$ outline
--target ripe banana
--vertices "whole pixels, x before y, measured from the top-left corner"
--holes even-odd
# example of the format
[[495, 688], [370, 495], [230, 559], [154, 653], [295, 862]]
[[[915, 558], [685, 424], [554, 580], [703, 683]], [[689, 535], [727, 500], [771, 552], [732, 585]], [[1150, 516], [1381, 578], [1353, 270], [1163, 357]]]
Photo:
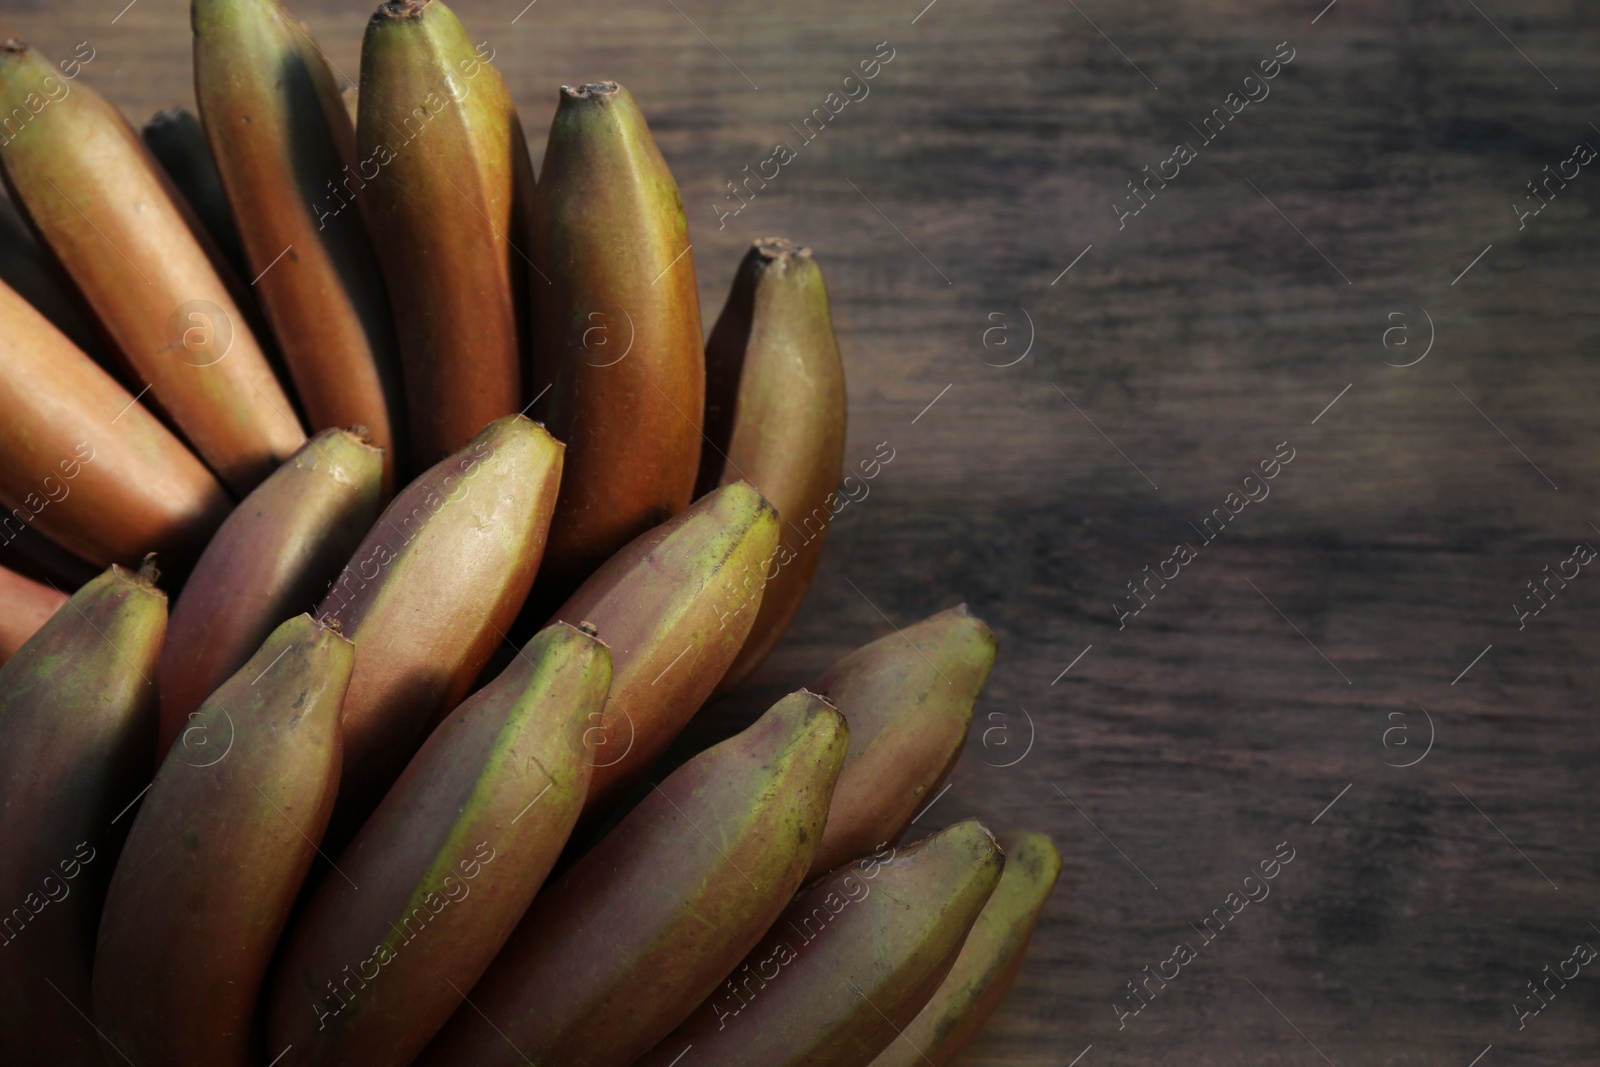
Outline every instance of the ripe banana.
[[939, 613], [843, 656], [811, 687], [834, 702], [852, 723], [851, 750], [837, 786], [827, 825], [813, 863], [813, 876], [899, 837], [933, 788], [950, 773], [966, 737], [974, 704], [994, 662], [997, 644], [990, 629], [963, 605]]
[[849, 740], [844, 718], [822, 698], [801, 690], [782, 699], [744, 732], [706, 751], [668, 777], [534, 903], [493, 965], [421, 1059], [418, 1067], [548, 1065], [568, 1067], [626, 1067], [684, 1020], [705, 999], [777, 918], [805, 876]]
[[591, 768], [585, 737], [588, 719], [604, 702], [611, 677], [607, 647], [588, 632], [559, 623], [538, 633], [499, 677], [452, 712], [435, 730], [321, 885], [291, 935], [268, 1006], [269, 1049], [285, 1051], [282, 1067], [306, 1064], [352, 1067], [409, 1065], [488, 967], [539, 888], [565, 842], [582, 805]]
[[0, 566], [0, 665], [11, 658], [24, 643], [44, 625], [67, 600], [66, 596], [51, 587], [41, 584]]
[[91, 969], [101, 894], [115, 863], [126, 811], [150, 779], [156, 712], [155, 669], [166, 626], [166, 596], [153, 586], [153, 567], [134, 574], [114, 566], [82, 588], [0, 670], [0, 870], [0, 1063], [103, 1067], [100, 1044], [91, 1022]]
[[747, 484], [740, 482], [718, 489], [672, 519], [634, 540], [599, 569], [556, 613], [555, 618], [572, 623], [592, 620], [612, 648], [614, 679], [601, 721], [595, 728], [596, 763], [582, 829], [592, 829], [654, 761], [705, 701], [742, 645], [759, 607], [761, 588], [758, 578], [777, 541], [777, 518], [772, 506]]
[[551, 129], [535, 204], [533, 258], [541, 270], [532, 283], [540, 335], [534, 389], [554, 379], [548, 408], [552, 432], [569, 446], [569, 464], [551, 533], [547, 574], [540, 577], [552, 600], [566, 595], [629, 541], [682, 510], [690, 502], [700, 452], [705, 373], [698, 296], [688, 232], [678, 189], [629, 91], [610, 82], [563, 89]]
[[58, 78], [53, 67], [25, 43], [13, 40], [0, 44], [0, 113], [31, 112], [29, 101], [52, 99], [0, 146], [0, 162], [8, 190], [68, 272], [118, 348], [127, 366], [148, 384], [154, 398], [198, 452], [235, 492], [246, 493], [305, 442], [304, 432], [235, 299], [196, 235], [179, 195], [119, 111], [80, 81], [67, 85]]
[[350, 430], [325, 430], [314, 437], [242, 502], [222, 525], [205, 550], [173, 608], [160, 666], [161, 727], [157, 753], [164, 756], [207, 696], [242, 666], [280, 623], [316, 603], [380, 513], [383, 466], [381, 452]]
[[406, 393], [412, 468], [419, 471], [459, 448], [489, 421], [524, 408], [524, 353], [528, 345], [527, 236], [535, 176], [514, 105], [497, 71], [473, 46], [455, 15], [441, 0], [391, 0], [380, 5], [368, 23], [362, 47], [357, 134], [359, 164], [322, 203], [329, 212], [344, 215], [348, 199], [363, 200], [397, 322]]
[[1061, 870], [1061, 856], [1047, 836], [1024, 830], [999, 836], [1006, 860], [1002, 878], [977, 919], [946, 979], [901, 1036], [873, 1061], [870, 1067], [920, 1067], [923, 1063], [942, 1067], [974, 1036], [1007, 993], [1023, 963], [1030, 934]]
[[195, 95], [227, 203], [231, 203], [255, 286], [312, 430], [361, 424], [385, 454], [385, 494], [392, 490], [397, 422], [403, 411], [393, 321], [361, 212], [326, 209], [330, 190], [354, 179], [355, 134], [326, 60], [305, 29], [294, 22], [275, 0], [193, 0]]
[[277, 627], [246, 664], [207, 699], [181, 742], [168, 753], [134, 821], [108, 892], [99, 930], [93, 977], [94, 1017], [109, 1044], [130, 1062], [177, 1067], [253, 1067], [256, 1063], [253, 1024], [257, 1001], [280, 935], [311, 863], [334, 802], [340, 767], [339, 709], [350, 677], [355, 650], [337, 631], [302, 614]]
[[1005, 859], [984, 826], [968, 819], [881, 859], [878, 855], [835, 870], [803, 892], [713, 996], [681, 1026], [636, 1063], [638, 1067], [698, 1067], [864, 1067], [891, 1044], [939, 986], [1000, 877]]
[[77, 555], [100, 566], [137, 561], [152, 549], [191, 562], [231, 508], [231, 500], [210, 472], [151, 413], [10, 288], [0, 282], [0, 456], [0, 502], [8, 509], [0, 515], [0, 543], [8, 545], [30, 526]]
[[142, 140], [191, 208], [234, 272], [247, 279], [254, 276], [245, 258], [243, 244], [233, 212], [229, 205], [215, 161], [200, 121], [193, 112], [183, 107], [170, 107], [152, 116], [141, 129]]
[[323, 600], [317, 615], [336, 619], [358, 648], [354, 675], [344, 707], [345, 765], [338, 808], [328, 838], [340, 848], [376, 805], [439, 716], [459, 703], [520, 609], [539, 566], [562, 467], [563, 446], [531, 420], [513, 414], [494, 421], [454, 455], [427, 470], [401, 492], [379, 518]]
[[719, 689], [731, 689], [765, 659], [793, 619], [820, 559], [842, 467], [846, 424], [845, 382], [822, 274], [810, 251], [779, 237], [758, 240], [740, 263], [729, 297], [706, 345], [706, 439], [710, 446], [702, 451], [698, 493], [740, 478], [750, 481], [773, 503], [782, 522], [776, 576], [767, 584], [752, 632]]

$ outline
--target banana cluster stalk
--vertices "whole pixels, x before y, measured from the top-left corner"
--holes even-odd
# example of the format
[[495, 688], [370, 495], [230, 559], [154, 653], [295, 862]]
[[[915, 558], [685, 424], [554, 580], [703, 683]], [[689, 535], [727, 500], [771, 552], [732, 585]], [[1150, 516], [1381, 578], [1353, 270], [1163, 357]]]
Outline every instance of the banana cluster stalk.
[[906, 844], [914, 814], [952, 780], [998, 646], [992, 630], [961, 604], [852, 651], [735, 734], [696, 752], [685, 729], [703, 707], [763, 668], [818, 574], [846, 449], [845, 373], [821, 268], [810, 250], [780, 237], [757, 240], [745, 253], [709, 339], [703, 338], [694, 254], [678, 188], [637, 101], [616, 81], [560, 87], [539, 178], [493, 48], [439, 0], [388, 0], [368, 21], [358, 90], [279, 0], [191, 0], [196, 113], [174, 107], [135, 132], [77, 64], [54, 64], [19, 39], [0, 48], [0, 651], [0, 1064], [169, 1067], [732, 1067], [898, 1067], [947, 1063], [985, 1023], [1020, 971], [1063, 864], [1048, 838], [966, 820]]

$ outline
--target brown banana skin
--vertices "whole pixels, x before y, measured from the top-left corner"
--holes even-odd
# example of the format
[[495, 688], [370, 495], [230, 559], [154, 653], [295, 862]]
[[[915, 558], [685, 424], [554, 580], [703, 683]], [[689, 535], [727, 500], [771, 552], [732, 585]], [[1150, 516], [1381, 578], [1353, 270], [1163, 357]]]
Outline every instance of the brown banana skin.
[[393, 484], [394, 448], [404, 407], [391, 311], [361, 210], [318, 216], [318, 206], [355, 166], [355, 132], [326, 61], [310, 38], [274, 0], [196, 0], [193, 4], [195, 95], [227, 204], [231, 202], [248, 264], [244, 276], [252, 278], [311, 429], [365, 425], [373, 443], [385, 450], [385, 492]]
[[997, 647], [992, 631], [962, 604], [929, 617], [844, 656], [811, 686], [834, 702], [852, 723], [851, 751], [836, 789], [826, 830], [813, 862], [813, 876], [898, 838], [934, 787], [946, 777], [958, 757], [969, 728], [973, 707], [993, 664]]
[[6, 457], [0, 468], [0, 544], [8, 544], [30, 526], [72, 553], [101, 567], [113, 562], [136, 563], [150, 550], [190, 563], [231, 508], [231, 500], [212, 474], [154, 416], [11, 289], [0, 282], [0, 453]]
[[1059, 876], [1062, 858], [1048, 836], [1030, 831], [1016, 831], [998, 836], [1007, 860], [1001, 879], [978, 918], [944, 982], [899, 1038], [872, 1062], [872, 1067], [915, 1067], [924, 1063], [942, 1067], [974, 1036], [1003, 999], [1021, 969], [1031, 932]]
[[318, 434], [249, 495], [219, 528], [189, 577], [173, 609], [160, 666], [161, 725], [157, 755], [164, 755], [189, 724], [189, 717], [218, 686], [242, 667], [279, 624], [315, 604], [377, 518], [382, 504], [383, 453], [352, 431], [328, 430]]
[[351, 199], [366, 204], [372, 237], [395, 314], [404, 376], [413, 469], [420, 470], [459, 448], [489, 421], [524, 408], [524, 355], [528, 345], [528, 230], [535, 180], [516, 108], [497, 71], [477, 52], [454, 14], [439, 0], [396, 0], [380, 5], [368, 23], [362, 47], [357, 129], [357, 166], [322, 203], [341, 220]]
[[882, 858], [883, 853], [835, 870], [803, 891], [723, 985], [678, 1029], [637, 1062], [638, 1067], [698, 1067], [864, 1067], [893, 1042], [944, 979], [968, 933], [999, 880], [1006, 858], [983, 825], [969, 819]]
[[254, 277], [245, 258], [244, 247], [209, 144], [199, 118], [186, 107], [170, 107], [152, 116], [140, 130], [142, 140], [191, 208], [234, 272], [246, 279]]
[[594, 734], [596, 764], [582, 830], [592, 829], [649, 767], [705, 701], [742, 645], [760, 603], [760, 569], [771, 559], [777, 536], [776, 511], [752, 488], [742, 481], [716, 490], [679, 515], [634, 540], [596, 572], [554, 615], [566, 623], [593, 622], [611, 647], [614, 671], [611, 694]]
[[34, 581], [4, 567], [0, 567], [0, 665], [11, 658], [23, 644], [45, 624], [66, 601], [67, 597], [57, 590]]
[[518, 613], [538, 569], [562, 471], [563, 446], [533, 421], [511, 414], [490, 424], [457, 453], [424, 472], [395, 498], [362, 542], [320, 604], [318, 616], [335, 618], [357, 646], [356, 667], [344, 708], [345, 766], [338, 809], [328, 838], [340, 848], [369, 815], [440, 716], [461, 700]]
[[304, 432], [232, 293], [191, 225], [188, 208], [121, 113], [79, 80], [64, 88], [53, 67], [23, 42], [0, 43], [0, 112], [9, 113], [40, 93], [57, 97], [0, 147], [0, 161], [8, 191], [74, 281], [131, 370], [151, 385], [151, 395], [202, 457], [235, 492], [247, 492], [305, 442]]
[[112, 880], [100, 925], [94, 968], [94, 1018], [111, 1047], [132, 1062], [170, 1067], [256, 1067], [253, 1019], [267, 969], [333, 806], [340, 768], [339, 708], [351, 675], [354, 647], [334, 629], [301, 614], [277, 627], [247, 664], [209, 697], [181, 742], [169, 752], [138, 812]]
[[749, 675], [771, 652], [798, 609], [820, 558], [843, 462], [846, 425], [845, 381], [822, 274], [810, 251], [779, 237], [757, 240], [741, 262], [729, 296], [706, 345], [706, 448], [702, 449], [698, 495], [735, 479], [750, 480], [775, 506], [782, 522], [776, 577], [767, 584], [752, 632], [719, 688], [727, 691]]
[[[803, 690], [783, 698], [742, 734], [711, 748], [672, 774], [533, 904], [495, 963], [471, 992], [473, 1008], [463, 1006], [418, 1061], [419, 1067], [542, 1065], [573, 1067], [626, 1067], [689, 1016], [775, 921], [805, 876], [849, 740], [844, 718], [824, 700]], [[710, 925], [694, 916], [716, 916]]]
[[87, 584], [0, 669], [0, 879], [0, 1058], [0, 1063], [104, 1067], [99, 1041], [91, 1023], [91, 965], [101, 898], [129, 820], [122, 814], [150, 781], [156, 717], [155, 666], [166, 628], [166, 596], [153, 586], [153, 568], [136, 574], [114, 567]]
[[705, 374], [698, 295], [688, 230], [678, 189], [630, 93], [615, 82], [563, 88], [551, 129], [535, 203], [533, 260], [542, 272], [532, 280], [540, 337], [533, 388], [539, 391], [554, 374], [548, 409], [551, 431], [569, 446], [569, 468], [552, 528], [547, 573], [540, 578], [554, 600], [566, 595], [626, 543], [685, 508], [690, 501], [700, 454]]
[[586, 793], [591, 764], [585, 739], [590, 715], [602, 706], [611, 679], [607, 647], [588, 632], [559, 623], [540, 632], [498, 678], [451, 713], [430, 737], [320, 887], [290, 938], [268, 1005], [269, 1047], [287, 1050], [282, 1064], [339, 1067], [402, 1067], [410, 1063], [488, 967], [544, 880], [572, 829]]

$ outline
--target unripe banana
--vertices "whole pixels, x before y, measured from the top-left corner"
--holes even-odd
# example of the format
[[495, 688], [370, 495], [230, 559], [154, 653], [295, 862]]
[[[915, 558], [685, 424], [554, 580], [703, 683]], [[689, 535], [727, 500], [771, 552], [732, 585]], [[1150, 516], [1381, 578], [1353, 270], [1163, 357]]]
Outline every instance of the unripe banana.
[[575, 627], [557, 624], [538, 633], [499, 677], [456, 709], [437, 728], [322, 883], [291, 936], [268, 1003], [269, 1048], [284, 1051], [282, 1066], [399, 1067], [409, 1064], [484, 973], [526, 909], [567, 839], [585, 796], [591, 767], [585, 739], [589, 716], [602, 706], [611, 677], [605, 644]]
[[1023, 963], [1030, 934], [1056, 882], [1062, 859], [1048, 836], [1022, 830], [998, 837], [1007, 859], [1001, 879], [972, 928], [944, 982], [900, 1036], [872, 1062], [871, 1067], [919, 1067], [924, 1064], [942, 1067], [976, 1034], [1007, 993]]
[[403, 408], [396, 344], [388, 300], [360, 210], [340, 211], [332, 191], [355, 177], [355, 134], [326, 60], [306, 32], [273, 0], [193, 0], [195, 93], [227, 203], [231, 203], [257, 293], [286, 362], [311, 430], [362, 424], [385, 454], [385, 493], [393, 483], [394, 449]]
[[166, 596], [153, 586], [153, 567], [136, 574], [114, 567], [87, 584], [0, 669], [0, 910], [0, 1063], [103, 1067], [100, 1042], [91, 1021], [91, 969], [101, 898], [127, 826], [126, 811], [150, 781], [156, 714], [155, 668], [166, 627]]
[[706, 345], [706, 447], [702, 452], [698, 493], [738, 479], [749, 480], [776, 507], [782, 524], [775, 577], [767, 584], [752, 631], [719, 688], [731, 689], [765, 659], [793, 619], [818, 563], [833, 510], [842, 465], [846, 425], [845, 382], [822, 274], [810, 251], [779, 237], [758, 240], [740, 263], [729, 297]]
[[142, 140], [191, 208], [234, 272], [246, 279], [254, 277], [245, 258], [243, 243], [209, 144], [199, 118], [185, 107], [169, 107], [151, 117], [140, 130]]
[[488, 425], [460, 451], [426, 471], [400, 493], [379, 518], [323, 600], [317, 613], [337, 619], [358, 648], [354, 675], [344, 709], [345, 765], [338, 809], [328, 838], [340, 848], [377, 804], [440, 715], [459, 703], [520, 610], [538, 568], [562, 470], [563, 446], [531, 420], [511, 414]]
[[207, 696], [243, 666], [280, 623], [314, 605], [371, 527], [381, 508], [382, 452], [349, 430], [329, 430], [319, 433], [247, 497], [218, 530], [189, 577], [173, 609], [160, 667], [161, 727], [157, 753], [164, 756]]
[[7, 544], [31, 526], [68, 550], [97, 565], [135, 562], [154, 549], [191, 562], [233, 504], [211, 473], [154, 416], [11, 289], [0, 282], [0, 454], [6, 458], [0, 465], [0, 543]]
[[1006, 859], [984, 826], [969, 819], [895, 852], [886, 861], [877, 856], [835, 870], [803, 891], [723, 985], [681, 1026], [636, 1063], [638, 1067], [864, 1067], [895, 1040], [944, 979], [972, 925], [997, 884]]
[[555, 618], [572, 623], [592, 620], [611, 646], [614, 669], [612, 691], [595, 731], [596, 761], [583, 828], [591, 829], [651, 765], [710, 694], [743, 643], [760, 605], [762, 568], [771, 559], [777, 536], [777, 513], [753, 488], [741, 482], [718, 489], [669, 521], [639, 537], [610, 559], [556, 613]]
[[993, 664], [997, 647], [992, 631], [962, 604], [930, 617], [845, 655], [811, 686], [834, 702], [851, 722], [851, 750], [837, 786], [826, 829], [813, 862], [813, 876], [899, 837], [957, 760], [969, 728], [973, 707]]
[[66, 596], [54, 589], [0, 566], [0, 665], [10, 659], [24, 643], [44, 625], [67, 600]]
[[26, 44], [13, 40], [0, 44], [0, 113], [31, 112], [27, 101], [52, 97], [16, 134], [0, 143], [0, 160], [7, 188], [70, 275], [133, 372], [148, 383], [153, 397], [204, 459], [233, 490], [246, 493], [305, 442], [304, 432], [232, 294], [193, 229], [179, 195], [119, 111], [80, 81], [65, 85], [50, 64]]
[[712, 991], [778, 917], [805, 876], [848, 743], [848, 730], [841, 714], [816, 695], [801, 690], [782, 699], [744, 732], [704, 752], [670, 775], [532, 905], [496, 961], [418, 1063], [419, 1067], [549, 1065], [568, 1067], [626, 1067], [684, 1020]]
[[113, 877], [100, 925], [94, 967], [94, 1017], [109, 1044], [129, 1062], [177, 1067], [255, 1067], [254, 1024], [257, 1001], [280, 934], [311, 864], [336, 795], [340, 763], [339, 708], [351, 675], [354, 647], [335, 630], [303, 614], [278, 626], [244, 667], [208, 697], [186, 734], [201, 734], [170, 750], [137, 815]]
[[[489, 421], [522, 409], [528, 329], [528, 228], [535, 178], [515, 106], [497, 71], [476, 51], [456, 17], [441, 0], [391, 0], [380, 5], [368, 23], [362, 47], [357, 175], [343, 184], [350, 196], [365, 201], [373, 238], [397, 322], [406, 393], [412, 466], [420, 470], [459, 448]], [[343, 192], [326, 202], [330, 210], [345, 213]]]
[[569, 446], [569, 464], [551, 534], [547, 574], [540, 577], [554, 599], [565, 595], [628, 542], [680, 511], [690, 503], [700, 451], [705, 372], [697, 288], [687, 225], [678, 189], [630, 93], [611, 82], [563, 89], [551, 129], [535, 204], [533, 260], [543, 272], [532, 280], [540, 337], [533, 389], [555, 378], [548, 405], [551, 431]]

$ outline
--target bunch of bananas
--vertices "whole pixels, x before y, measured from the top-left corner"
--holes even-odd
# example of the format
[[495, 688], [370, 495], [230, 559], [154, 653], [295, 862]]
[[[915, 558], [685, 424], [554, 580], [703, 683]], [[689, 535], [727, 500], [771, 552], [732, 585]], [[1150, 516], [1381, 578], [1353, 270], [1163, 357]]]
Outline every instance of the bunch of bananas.
[[193, 0], [198, 113], [163, 112], [139, 135], [71, 70], [15, 39], [0, 45], [0, 164], [12, 205], [0, 284], [0, 524], [12, 567], [0, 573], [0, 1061], [8, 1065], [734, 1065], [944, 1064], [989, 1015], [1015, 976], [1061, 860], [1040, 834], [992, 835], [972, 820], [896, 848], [919, 806], [951, 771], [996, 652], [992, 633], [962, 605], [853, 652], [736, 735], [684, 760], [667, 749], [699, 707], [760, 664], [794, 615], [817, 563], [844, 455], [844, 380], [821, 273], [809, 251], [775, 238], [754, 244], [704, 348], [687, 228], [677, 188], [630, 94], [614, 82], [562, 88], [538, 181], [501, 75], [439, 0], [385, 2], [366, 27], [357, 98], [344, 99], [322, 50], [274, 0]]

